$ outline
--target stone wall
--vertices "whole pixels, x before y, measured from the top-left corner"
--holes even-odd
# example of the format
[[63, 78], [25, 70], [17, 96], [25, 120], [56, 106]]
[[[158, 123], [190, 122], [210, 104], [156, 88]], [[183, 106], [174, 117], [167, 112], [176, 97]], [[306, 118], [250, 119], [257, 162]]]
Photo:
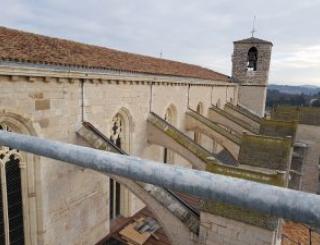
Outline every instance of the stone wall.
[[[234, 48], [232, 58], [232, 77], [238, 81], [245, 84], [267, 85], [269, 73], [271, 57], [272, 43], [254, 43], [256, 42], [248, 43], [240, 43], [234, 42]], [[257, 62], [257, 71], [247, 71], [248, 53], [249, 49], [253, 47], [257, 48], [258, 53]]]
[[[176, 108], [176, 126], [184, 132], [185, 111], [188, 107], [188, 100], [194, 106], [201, 101], [208, 108], [212, 102], [220, 101], [222, 105], [228, 100], [236, 101], [234, 85], [230, 84], [225, 85], [218, 82], [206, 81], [194, 81], [200, 85], [193, 85], [188, 92], [188, 88], [191, 80], [183, 78], [158, 78], [158, 82], [154, 82], [154, 76], [140, 75], [119, 75], [97, 74], [76, 72], [70, 73], [57, 70], [30, 68], [26, 69], [18, 68], [0, 68], [0, 80], [1, 84], [0, 105], [0, 121], [4, 118], [5, 112], [10, 111], [23, 116], [32, 122], [36, 129], [38, 136], [75, 144], [85, 144], [82, 140], [77, 137], [75, 133], [80, 126], [82, 117], [93, 124], [106, 135], [110, 136], [113, 116], [120, 111], [127, 113], [130, 122], [129, 143], [129, 153], [141, 157], [160, 161], [162, 157], [161, 146], [148, 145], [146, 133], [147, 119], [149, 112], [153, 111], [163, 117], [167, 107], [171, 105]], [[32, 218], [38, 220], [36, 231], [32, 236], [37, 237], [38, 244], [51, 244], [58, 241], [62, 244], [94, 244], [109, 233], [109, 213], [108, 200], [109, 194], [108, 177], [60, 162], [40, 157], [38, 175], [36, 182], [38, 192], [29, 194], [37, 199], [40, 207]], [[133, 194], [128, 194], [127, 215], [131, 215], [143, 207], [143, 203]], [[176, 157], [176, 163], [189, 166], [185, 159]]]
[[235, 245], [269, 245], [280, 244], [280, 239], [277, 231], [272, 231], [264, 229], [254, 226], [233, 220], [227, 219], [223, 217], [204, 212], [201, 212], [200, 240], [200, 244], [213, 245], [222, 245], [226, 244]]
[[265, 86], [256, 86], [244, 85], [239, 87], [239, 104], [249, 109], [254, 112], [261, 117], [263, 117], [265, 112], [266, 97], [267, 91], [267, 87]]
[[263, 120], [261, 121], [260, 132], [259, 134], [263, 135], [279, 137], [290, 137], [294, 140], [297, 128], [297, 122], [295, 121], [285, 121], [275, 120], [269, 119], [271, 120]]
[[291, 148], [292, 142], [290, 138], [283, 138], [263, 136], [243, 135], [241, 139], [241, 144], [239, 156], [239, 160], [240, 164], [244, 164], [257, 167], [269, 169], [281, 170], [286, 171], [289, 169], [290, 165], [289, 163], [291, 159]]
[[319, 128], [320, 124], [320, 108], [304, 107], [284, 106], [280, 106], [273, 109], [271, 115], [273, 119], [281, 120], [285, 120], [296, 121], [298, 124], [296, 132], [295, 142], [299, 144], [305, 144], [306, 148], [304, 153], [302, 167], [301, 186], [301, 190], [309, 192], [317, 193], [319, 182], [319, 172], [320, 144], [320, 132]]
[[[267, 88], [271, 57], [272, 44], [268, 42], [261, 42], [257, 41], [253, 38], [250, 42], [234, 42], [234, 48], [232, 58], [232, 75], [233, 79], [241, 84], [239, 88], [239, 103], [250, 109], [254, 111], [259, 115], [264, 117], [266, 96]], [[255, 71], [248, 70], [247, 66], [248, 64], [248, 51], [252, 48], [256, 48], [257, 52], [257, 67]]]
[[293, 121], [297, 121], [301, 124], [312, 125], [319, 126], [320, 124], [320, 109], [316, 107], [305, 107], [285, 106], [274, 107], [271, 113], [271, 117], [275, 119], [282, 120]]
[[[35, 185], [37, 186], [37, 190], [34, 194], [30, 188], [25, 189], [30, 197], [34, 195], [39, 205], [30, 220], [29, 226], [33, 226], [32, 222], [37, 222], [36, 233], [30, 235], [37, 238], [39, 244], [50, 244], [54, 241], [58, 241], [62, 244], [78, 243], [92, 243], [103, 237], [109, 229], [108, 206], [104, 204], [108, 203], [108, 182], [105, 176], [50, 159], [40, 158], [38, 163], [30, 172], [37, 173]], [[36, 134], [43, 137], [70, 143], [77, 143], [75, 132], [81, 121], [80, 104], [80, 82], [71, 83], [67, 82], [45, 82], [40, 79], [29, 80], [25, 77], [17, 77], [13, 78], [1, 76], [0, 115], [0, 121], [12, 120], [11, 113], [21, 115], [31, 121], [36, 129]], [[26, 168], [32, 167], [30, 163]]]
[[317, 193], [318, 189], [319, 181], [319, 170], [320, 148], [320, 131], [318, 126], [306, 125], [299, 124], [297, 131], [296, 140], [297, 142], [306, 144], [306, 148], [305, 150], [302, 168], [301, 185], [301, 189], [308, 192]]

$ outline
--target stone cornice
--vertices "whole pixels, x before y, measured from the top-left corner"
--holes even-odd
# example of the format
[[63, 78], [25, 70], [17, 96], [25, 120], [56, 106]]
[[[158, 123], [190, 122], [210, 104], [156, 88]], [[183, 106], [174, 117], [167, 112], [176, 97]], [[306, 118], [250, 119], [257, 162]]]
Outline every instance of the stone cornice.
[[168, 76], [161, 76], [138, 73], [132, 73], [108, 71], [89, 70], [72, 70], [66, 67], [63, 69], [55, 67], [47, 66], [29, 65], [22, 63], [4, 62], [0, 62], [0, 76], [4, 76], [9, 77], [10, 81], [20, 81], [23, 76], [28, 82], [41, 81], [46, 82], [69, 83], [73, 83], [81, 81], [97, 84], [101, 83], [116, 84], [143, 85], [148, 85], [152, 84], [155, 85], [178, 86], [227, 86], [234, 87], [239, 85], [234, 83], [207, 80], [191, 78]]

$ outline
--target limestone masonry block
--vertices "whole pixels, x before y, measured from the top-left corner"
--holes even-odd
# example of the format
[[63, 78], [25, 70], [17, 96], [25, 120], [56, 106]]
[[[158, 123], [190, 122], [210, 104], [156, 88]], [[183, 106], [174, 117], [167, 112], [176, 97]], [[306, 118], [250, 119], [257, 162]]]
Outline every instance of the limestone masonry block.
[[36, 111], [45, 110], [49, 110], [50, 108], [50, 101], [49, 99], [46, 99], [42, 100], [36, 100], [35, 103], [35, 109]]

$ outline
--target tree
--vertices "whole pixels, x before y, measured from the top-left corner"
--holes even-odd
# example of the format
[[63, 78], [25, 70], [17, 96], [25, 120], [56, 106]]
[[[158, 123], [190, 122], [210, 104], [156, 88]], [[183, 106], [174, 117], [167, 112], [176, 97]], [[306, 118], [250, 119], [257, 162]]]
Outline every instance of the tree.
[[320, 107], [320, 99], [316, 99], [316, 101], [315, 99], [311, 105], [313, 107]]

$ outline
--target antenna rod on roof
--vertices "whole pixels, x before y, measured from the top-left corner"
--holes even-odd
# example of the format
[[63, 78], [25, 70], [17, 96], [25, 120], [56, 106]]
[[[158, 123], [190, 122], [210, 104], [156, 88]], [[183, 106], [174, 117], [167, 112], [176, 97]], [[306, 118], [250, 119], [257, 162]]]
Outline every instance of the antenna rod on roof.
[[256, 20], [256, 16], [254, 16], [253, 20], [253, 24], [251, 33], [251, 37], [254, 37], [254, 33], [256, 32], [255, 25]]
[[161, 48], [160, 54], [160, 58], [164, 57], [163, 56], [163, 52]]

